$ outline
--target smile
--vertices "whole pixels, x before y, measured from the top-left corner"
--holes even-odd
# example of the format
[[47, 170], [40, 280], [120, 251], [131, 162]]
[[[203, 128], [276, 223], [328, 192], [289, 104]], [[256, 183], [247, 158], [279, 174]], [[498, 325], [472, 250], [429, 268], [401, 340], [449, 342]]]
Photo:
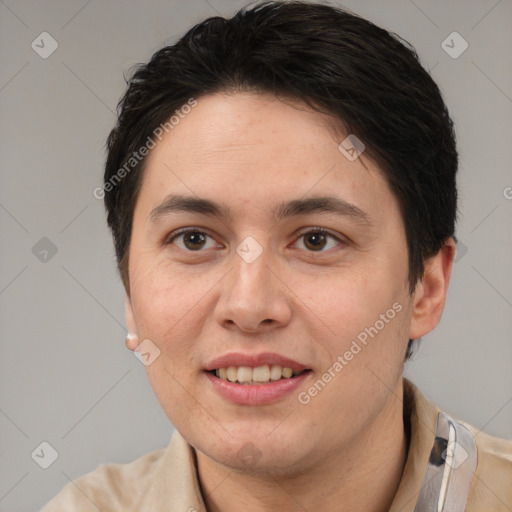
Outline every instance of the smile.
[[241, 366], [237, 367], [233, 366], [219, 368], [211, 372], [219, 378], [234, 383], [249, 385], [256, 385], [270, 383], [274, 381], [279, 381], [283, 379], [288, 379], [301, 374], [306, 370], [299, 370], [295, 371], [289, 367], [283, 367], [279, 365], [268, 365], [268, 364], [252, 368], [248, 366]]
[[252, 406], [272, 404], [291, 396], [313, 373], [312, 369], [305, 365], [282, 355], [268, 352], [256, 354], [231, 352], [210, 361], [205, 365], [203, 374], [208, 380], [214, 393], [224, 400], [239, 405]]

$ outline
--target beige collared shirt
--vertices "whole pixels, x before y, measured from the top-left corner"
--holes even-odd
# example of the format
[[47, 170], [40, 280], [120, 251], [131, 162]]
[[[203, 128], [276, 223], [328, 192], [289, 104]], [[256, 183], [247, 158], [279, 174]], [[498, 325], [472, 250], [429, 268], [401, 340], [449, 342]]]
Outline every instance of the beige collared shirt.
[[[194, 450], [176, 430], [168, 447], [151, 452], [127, 464], [111, 464], [101, 465], [95, 470], [67, 484], [57, 496], [44, 506], [41, 512], [156, 512], [206, 512], [199, 485]], [[476, 472], [471, 485], [466, 512], [512, 512], [512, 442], [490, 436], [463, 422], [459, 422], [471, 432], [477, 443], [478, 461]], [[433, 404], [427, 401], [415, 385], [404, 378], [404, 409], [410, 418], [411, 437], [408, 455], [401, 482], [389, 512], [414, 512], [426, 468], [433, 445], [439, 409]]]

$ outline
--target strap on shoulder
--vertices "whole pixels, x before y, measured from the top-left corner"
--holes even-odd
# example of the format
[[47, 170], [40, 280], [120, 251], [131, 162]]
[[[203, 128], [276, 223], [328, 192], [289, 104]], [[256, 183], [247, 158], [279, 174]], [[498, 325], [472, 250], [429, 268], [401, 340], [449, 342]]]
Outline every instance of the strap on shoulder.
[[474, 438], [468, 429], [443, 412], [438, 415], [435, 438], [414, 512], [465, 512], [470, 489], [477, 468], [477, 446]]

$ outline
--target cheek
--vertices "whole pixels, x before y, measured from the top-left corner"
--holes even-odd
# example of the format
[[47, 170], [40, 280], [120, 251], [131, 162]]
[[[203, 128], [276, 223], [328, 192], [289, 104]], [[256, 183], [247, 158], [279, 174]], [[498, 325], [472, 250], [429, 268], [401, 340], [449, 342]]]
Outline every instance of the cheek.
[[[334, 278], [329, 281], [328, 292], [318, 293], [314, 303], [323, 303], [319, 316], [330, 329], [321, 337], [310, 334], [326, 352], [322, 370], [335, 375], [337, 384], [330, 386], [334, 401], [344, 392], [353, 393], [356, 389], [365, 390], [369, 399], [375, 387], [381, 387], [380, 380], [391, 384], [395, 381], [402, 367], [402, 362], [407, 342], [406, 329], [408, 319], [407, 304], [407, 296], [401, 279], [394, 275], [396, 265], [376, 261], [355, 272], [341, 272]], [[339, 390], [334, 392], [339, 385]]]
[[186, 415], [185, 411], [195, 406], [190, 394], [195, 395], [193, 384], [194, 373], [190, 371], [194, 366], [194, 340], [198, 338], [201, 323], [198, 319], [201, 309], [201, 301], [210, 286], [202, 278], [192, 279], [183, 273], [171, 271], [165, 263], [156, 263], [147, 256], [146, 261], [139, 260], [139, 264], [133, 266], [134, 286], [132, 286], [132, 302], [136, 324], [139, 331], [139, 337], [148, 338], [160, 349], [160, 356], [145, 368], [149, 381], [158, 400], [172, 423], [179, 426]]
[[139, 335], [150, 339], [159, 347], [162, 352], [173, 352], [173, 358], [190, 347], [195, 327], [200, 324], [193, 318], [197, 315], [198, 307], [208, 288], [208, 283], [203, 279], [192, 279], [183, 273], [171, 271], [165, 263], [149, 261], [149, 257], [133, 266], [133, 284], [131, 288], [132, 302], [136, 323], [139, 330]]
[[355, 337], [361, 330], [372, 325], [379, 319], [379, 315], [385, 313], [395, 301], [400, 300], [399, 287], [394, 285], [395, 278], [384, 269], [379, 270], [376, 261], [362, 267], [347, 270], [343, 269], [337, 274], [328, 279], [323, 287], [317, 288], [318, 292], [314, 302], [318, 305], [321, 317], [326, 319], [326, 323], [331, 326], [335, 336], [340, 336], [344, 339]]

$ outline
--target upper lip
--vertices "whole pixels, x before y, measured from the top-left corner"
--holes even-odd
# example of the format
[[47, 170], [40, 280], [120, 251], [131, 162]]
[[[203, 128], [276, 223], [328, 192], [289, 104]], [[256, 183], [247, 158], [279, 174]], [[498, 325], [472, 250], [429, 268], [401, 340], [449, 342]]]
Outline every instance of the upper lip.
[[231, 366], [238, 367], [244, 366], [253, 368], [265, 365], [279, 365], [282, 367], [288, 367], [295, 371], [301, 371], [309, 368], [307, 366], [289, 358], [275, 353], [268, 353], [270, 352], [256, 354], [238, 353], [233, 352], [225, 354], [210, 361], [205, 366], [205, 370], [210, 371], [221, 368], [226, 368]]

